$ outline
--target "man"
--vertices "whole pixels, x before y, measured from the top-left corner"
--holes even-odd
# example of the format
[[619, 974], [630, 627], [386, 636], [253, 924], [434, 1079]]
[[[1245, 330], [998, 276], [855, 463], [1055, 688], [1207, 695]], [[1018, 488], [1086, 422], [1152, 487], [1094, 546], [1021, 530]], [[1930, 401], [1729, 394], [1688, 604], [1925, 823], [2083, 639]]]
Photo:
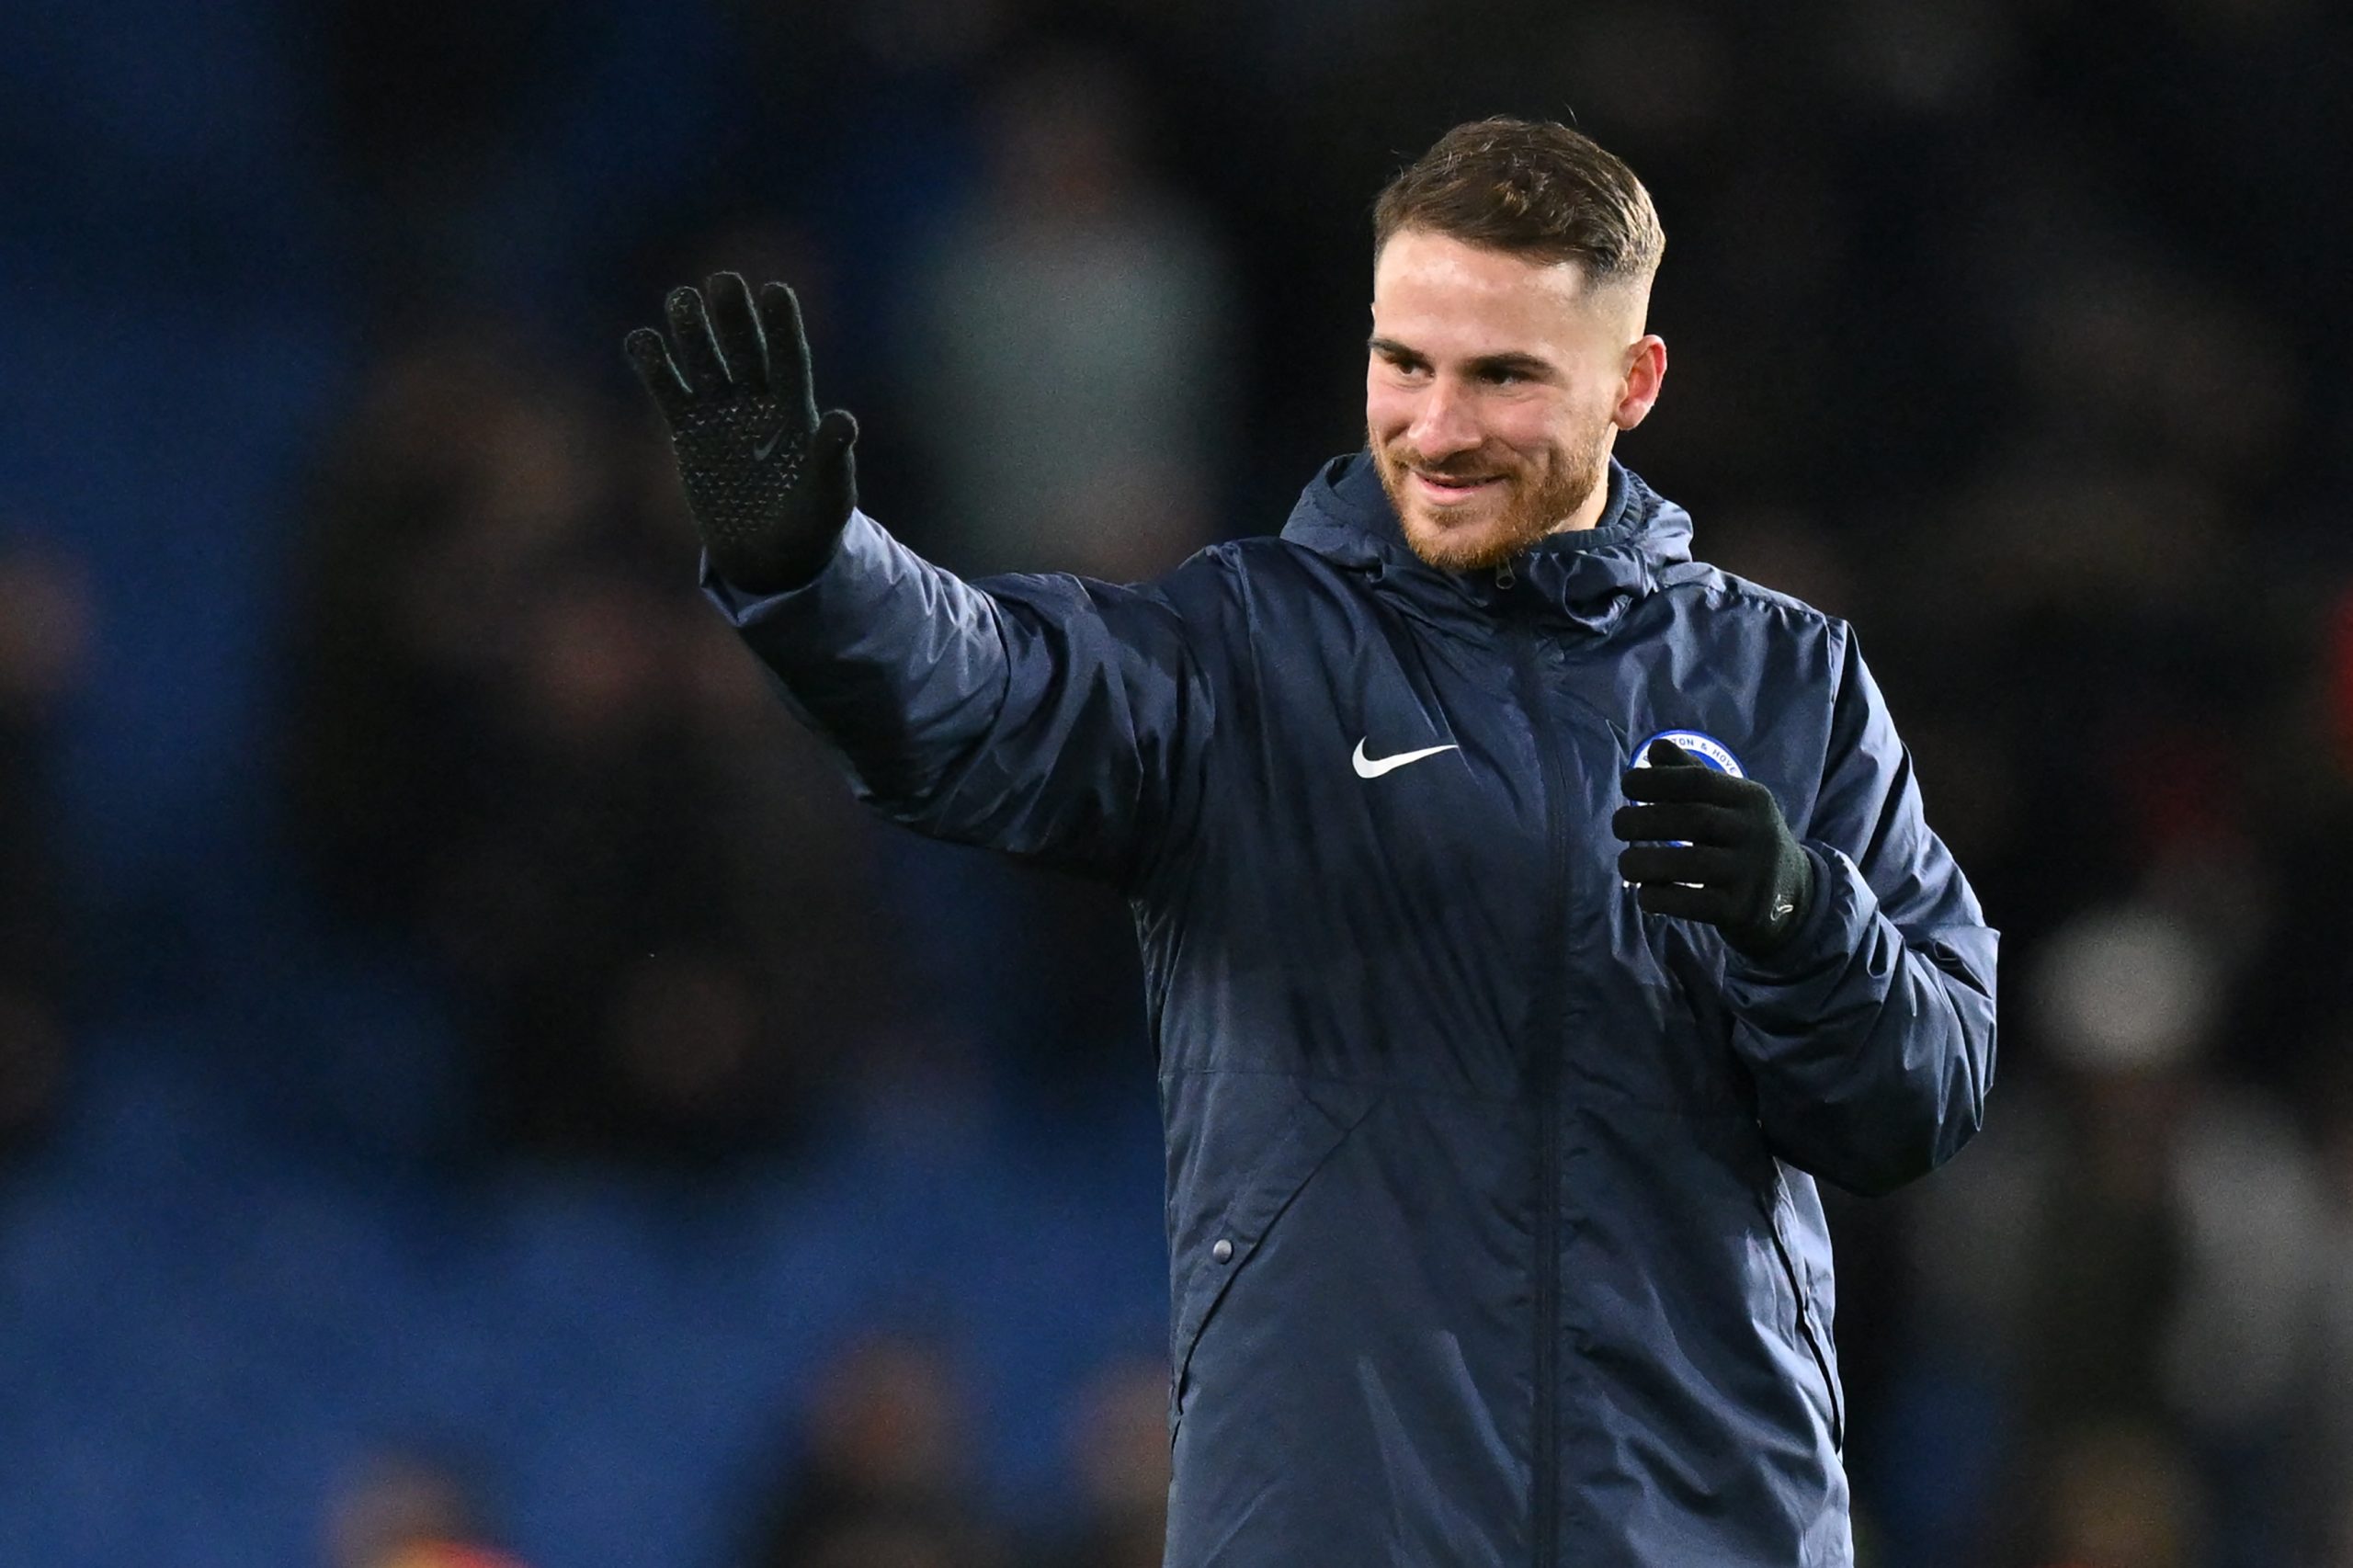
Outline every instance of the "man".
[[856, 509], [849, 415], [816, 413], [798, 311], [781, 285], [754, 301], [732, 274], [670, 297], [676, 358], [646, 328], [630, 354], [666, 416], [707, 552], [706, 588], [878, 808], [924, 832], [1084, 868], [1127, 893], [1142, 942], [1165, 1125], [1172, 1323], [1170, 1564], [1843, 1564], [1851, 1562], [1829, 1249], [1814, 1177], [1880, 1193], [1938, 1165], [1978, 1127], [1993, 1067], [1995, 934], [1924, 814], [1909, 762], [1846, 625], [1689, 559], [1690, 521], [1610, 456], [1657, 398], [1666, 357], [1643, 315], [1663, 240], [1648, 195], [1621, 162], [1565, 127], [1495, 119], [1452, 131], [1380, 198], [1364, 453], [1333, 461], [1311, 483], [1281, 536], [1217, 547], [1138, 588], [1040, 575], [964, 584], [916, 559]]

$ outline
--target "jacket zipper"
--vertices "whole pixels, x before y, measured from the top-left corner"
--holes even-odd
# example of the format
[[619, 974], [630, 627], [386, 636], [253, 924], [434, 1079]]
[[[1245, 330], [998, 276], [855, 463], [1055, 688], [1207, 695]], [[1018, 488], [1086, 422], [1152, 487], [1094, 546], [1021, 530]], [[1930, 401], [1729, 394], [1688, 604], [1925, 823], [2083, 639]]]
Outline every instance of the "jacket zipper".
[[[1518, 657], [1523, 699], [1531, 716], [1544, 789], [1550, 897], [1540, 948], [1533, 1067], [1540, 1127], [1537, 1241], [1540, 1267], [1536, 1285], [1535, 1406], [1531, 1503], [1536, 1568], [1552, 1568], [1557, 1561], [1558, 1471], [1558, 1284], [1562, 1250], [1559, 1210], [1558, 1048], [1567, 1030], [1560, 957], [1566, 935], [1568, 897], [1565, 787], [1541, 682], [1534, 628], [1515, 618], [1508, 626]], [[1508, 562], [1496, 572], [1496, 585], [1508, 594], [1516, 580]]]
[[1782, 1240], [1770, 1200], [1767, 1200], [1766, 1217], [1774, 1249], [1791, 1289], [1798, 1330], [1818, 1369], [1830, 1414], [1829, 1426], [1834, 1452], [1843, 1452], [1843, 1410], [1825, 1350], [1814, 1328], [1809, 1293], [1793, 1257]]

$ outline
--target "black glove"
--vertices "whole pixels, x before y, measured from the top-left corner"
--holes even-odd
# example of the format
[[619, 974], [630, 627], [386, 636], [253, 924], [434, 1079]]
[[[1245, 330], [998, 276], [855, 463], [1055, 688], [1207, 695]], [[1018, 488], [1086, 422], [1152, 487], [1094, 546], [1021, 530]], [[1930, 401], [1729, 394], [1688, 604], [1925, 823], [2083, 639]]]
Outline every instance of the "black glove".
[[1790, 832], [1771, 792], [1761, 783], [1712, 770], [1665, 738], [1649, 745], [1647, 768], [1629, 768], [1622, 777], [1622, 794], [1631, 802], [1612, 814], [1612, 832], [1631, 846], [1618, 858], [1621, 878], [1638, 887], [1637, 903], [1647, 913], [1712, 923], [1735, 949], [1751, 958], [1763, 957], [1784, 943], [1802, 920], [1813, 894], [1813, 863]]
[[744, 278], [729, 271], [706, 279], [710, 308], [693, 288], [679, 287], [667, 297], [667, 316], [677, 347], [675, 359], [658, 329], [639, 327], [625, 339], [625, 353], [668, 423], [688, 506], [712, 565], [725, 581], [750, 593], [769, 594], [806, 584], [825, 563], [856, 501], [854, 447], [858, 423], [845, 409], [819, 415], [813, 397], [809, 353], [797, 301], [781, 282], [764, 285], [756, 312]]

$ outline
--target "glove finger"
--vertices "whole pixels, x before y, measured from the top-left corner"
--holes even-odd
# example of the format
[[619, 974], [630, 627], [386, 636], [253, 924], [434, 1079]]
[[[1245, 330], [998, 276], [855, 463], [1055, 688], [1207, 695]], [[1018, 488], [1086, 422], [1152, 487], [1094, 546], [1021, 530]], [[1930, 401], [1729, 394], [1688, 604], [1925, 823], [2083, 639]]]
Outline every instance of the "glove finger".
[[766, 393], [771, 385], [767, 346], [747, 285], [739, 273], [721, 272], [709, 276], [704, 285], [713, 333], [729, 377], [738, 386], [756, 393]]
[[1737, 805], [1753, 782], [1718, 772], [1703, 765], [1629, 768], [1621, 776], [1621, 791], [1627, 801], [1648, 802], [1703, 802], [1725, 806]]
[[1731, 914], [1727, 896], [1714, 889], [1685, 887], [1673, 882], [1642, 884], [1636, 894], [1638, 906], [1646, 914], [1718, 924], [1727, 919]]
[[1621, 881], [1641, 884], [1664, 883], [1694, 883], [1711, 887], [1729, 886], [1740, 880], [1746, 858], [1728, 849], [1671, 845], [1643, 845], [1629, 848], [1620, 853], [1618, 863]]
[[1661, 737], [1652, 741], [1644, 756], [1651, 767], [1701, 767], [1706, 766], [1669, 738]]
[[666, 419], [675, 423], [686, 414], [691, 400], [690, 392], [669, 351], [667, 345], [659, 330], [643, 326], [630, 333], [624, 342], [624, 351], [637, 376]]
[[837, 460], [846, 460], [859, 434], [859, 426], [848, 410], [836, 408], [826, 412], [819, 421], [809, 445], [813, 460], [822, 471]]
[[856, 505], [854, 446], [859, 431], [856, 418], [845, 408], [828, 411], [819, 422], [809, 446], [811, 466], [818, 481], [843, 511]]
[[1687, 802], [1673, 804], [1628, 805], [1617, 809], [1610, 821], [1613, 835], [1629, 842], [1658, 842], [1674, 841], [1719, 846], [1737, 846], [1748, 836], [1746, 818], [1728, 808], [1702, 802]]
[[699, 396], [722, 395], [728, 389], [728, 371], [714, 340], [702, 297], [692, 287], [679, 287], [667, 297], [667, 313], [677, 347], [678, 361], [688, 385]]
[[782, 403], [790, 417], [797, 418], [803, 428], [818, 422], [810, 352], [797, 296], [786, 284], [772, 281], [762, 286], [757, 311], [766, 329], [772, 394]]

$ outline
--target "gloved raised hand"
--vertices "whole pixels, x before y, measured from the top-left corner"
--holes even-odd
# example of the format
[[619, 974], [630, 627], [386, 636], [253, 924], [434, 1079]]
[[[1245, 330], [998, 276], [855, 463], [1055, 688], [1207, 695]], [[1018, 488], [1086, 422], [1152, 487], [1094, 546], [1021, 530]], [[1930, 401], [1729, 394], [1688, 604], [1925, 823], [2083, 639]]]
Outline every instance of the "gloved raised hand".
[[676, 354], [656, 328], [639, 327], [624, 340], [627, 356], [670, 426], [675, 455], [691, 514], [713, 568], [729, 585], [764, 595], [803, 585], [823, 567], [857, 500], [853, 455], [858, 423], [845, 409], [817, 413], [807, 344], [796, 296], [781, 282], [764, 285], [756, 310], [744, 278], [724, 271], [706, 279], [703, 295], [685, 286], [668, 295], [667, 315]]
[[1612, 816], [1612, 833], [1631, 846], [1618, 858], [1621, 878], [1638, 887], [1638, 904], [1644, 912], [1713, 924], [1737, 951], [1760, 958], [1782, 945], [1802, 921], [1813, 895], [1813, 869], [1766, 785], [1710, 768], [1666, 738], [1653, 741], [1646, 754], [1649, 766], [1625, 771], [1621, 789], [1627, 801]]

